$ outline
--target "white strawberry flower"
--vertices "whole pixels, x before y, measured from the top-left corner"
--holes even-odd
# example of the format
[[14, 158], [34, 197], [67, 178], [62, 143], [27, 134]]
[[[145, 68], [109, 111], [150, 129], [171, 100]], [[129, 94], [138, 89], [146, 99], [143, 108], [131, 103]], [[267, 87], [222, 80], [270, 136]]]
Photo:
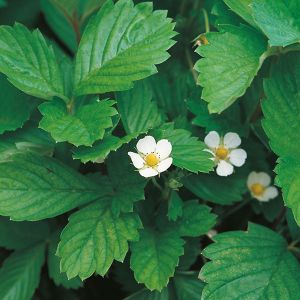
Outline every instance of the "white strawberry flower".
[[138, 153], [128, 152], [133, 164], [138, 170], [141, 176], [146, 177], [146, 178], [155, 176], [167, 170], [172, 164], [173, 160], [170, 156], [172, 151], [172, 145], [168, 140], [164, 139], [160, 140], [156, 143], [155, 139], [151, 136], [147, 136], [139, 140], [136, 146]]
[[217, 165], [216, 172], [219, 176], [227, 176], [232, 174], [234, 170], [234, 166], [236, 167], [240, 167], [244, 164], [247, 157], [246, 151], [240, 148], [237, 148], [241, 145], [241, 140], [238, 134], [230, 132], [226, 133], [224, 137], [220, 137], [216, 131], [211, 131], [205, 138], [204, 143], [210, 148], [204, 150], [213, 154], [213, 159]]
[[265, 202], [266, 202], [277, 197], [278, 195], [278, 190], [275, 186], [271, 186], [271, 178], [267, 173], [263, 172], [251, 172], [248, 177], [247, 181], [247, 185], [250, 192], [253, 197], [260, 201]]

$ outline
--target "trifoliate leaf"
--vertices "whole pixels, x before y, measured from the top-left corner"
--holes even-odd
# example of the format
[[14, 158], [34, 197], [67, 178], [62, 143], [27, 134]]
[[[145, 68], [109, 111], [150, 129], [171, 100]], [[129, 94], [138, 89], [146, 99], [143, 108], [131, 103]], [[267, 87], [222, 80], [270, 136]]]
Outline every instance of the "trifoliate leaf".
[[138, 283], [144, 283], [148, 289], [161, 291], [169, 283], [169, 278], [173, 276], [175, 271], [175, 268], [178, 264], [179, 258], [183, 253], [183, 246], [184, 242], [175, 231], [161, 232], [156, 232], [150, 229], [145, 229], [140, 232], [140, 240], [131, 244], [131, 260], [130, 262], [131, 268], [134, 272], [134, 276]]
[[183, 202], [182, 200], [176, 191], [172, 191], [168, 205], [168, 213], [167, 215], [169, 220], [174, 221], [176, 221], [178, 217], [181, 217], [183, 212]]
[[181, 236], [185, 236], [196, 237], [202, 235], [206, 233], [215, 225], [216, 221], [216, 216], [210, 212], [212, 210], [207, 206], [201, 205], [196, 201], [188, 201], [184, 203], [184, 204], [182, 217], [177, 220], [176, 224], [178, 227], [178, 231]]
[[270, 140], [270, 145], [273, 151], [280, 157], [279, 164], [276, 169], [277, 175], [277, 182], [283, 189], [283, 197], [286, 205], [291, 208], [298, 224], [300, 224], [300, 197], [300, 182], [298, 174], [300, 167], [299, 159], [300, 153], [300, 149], [296, 141], [299, 139], [300, 125], [300, 100], [299, 96], [300, 90], [300, 72], [300, 60], [298, 55], [287, 55], [280, 60], [274, 67], [270, 78], [264, 81], [264, 88], [267, 99], [263, 100], [262, 107], [265, 118], [263, 121], [263, 127]]
[[107, 196], [109, 192], [106, 185], [96, 184], [65, 165], [54, 159], [31, 154], [21, 154], [13, 156], [7, 161], [0, 164], [0, 214], [6, 216], [10, 216], [11, 219], [20, 221], [22, 220], [35, 221], [56, 216], [64, 213], [70, 210], [98, 199], [102, 200]]
[[59, 240], [59, 232], [52, 234], [51, 239], [49, 245], [47, 262], [48, 266], [48, 270], [49, 276], [54, 282], [57, 286], [62, 286], [67, 289], [76, 289], [83, 286], [83, 282], [78, 278], [74, 278], [70, 280], [69, 281], [65, 273], [61, 273], [60, 270], [60, 261], [58, 256], [56, 256], [56, 252]]
[[115, 260], [122, 262], [124, 259], [128, 250], [128, 241], [134, 241], [139, 239], [138, 229], [141, 228], [141, 223], [137, 215], [133, 213], [122, 214], [115, 219], [108, 205], [100, 201], [92, 204], [82, 209], [75, 213], [69, 218], [69, 222], [61, 234], [61, 241], [59, 245], [57, 253], [61, 259], [61, 271], [66, 272], [69, 279], [79, 276], [83, 280], [89, 277], [95, 272], [103, 276], [106, 274], [112, 263]]
[[111, 196], [111, 210], [114, 215], [119, 215], [120, 212], [133, 212], [133, 203], [145, 199], [144, 193], [144, 189], [146, 185], [147, 181], [137, 172], [132, 170], [130, 160], [127, 153], [127, 148], [123, 149], [123, 148], [116, 153], [112, 153], [107, 162], [107, 168], [110, 180], [112, 184], [113, 192]]
[[237, 173], [227, 177], [222, 177], [213, 174], [207, 175], [202, 174], [189, 176], [183, 180], [184, 186], [198, 197], [201, 199], [218, 204], [226, 205], [230, 205], [243, 199], [242, 195], [246, 192], [247, 188], [246, 183], [247, 177], [244, 173], [243, 175], [238, 169]]
[[23, 126], [23, 125], [30, 117], [31, 112], [37, 104], [36, 100], [24, 94], [10, 84], [4, 76], [0, 74], [0, 128], [0, 135], [6, 131], [12, 131]]
[[278, 0], [274, 1], [270, 0], [252, 0], [253, 16], [256, 22], [259, 26], [262, 29], [269, 39], [270, 46], [286, 46], [295, 43], [300, 42], [300, 19], [299, 21], [300, 2], [297, 0]]
[[247, 232], [238, 231], [228, 232], [219, 234], [214, 237], [215, 243], [207, 247], [202, 253], [212, 261], [204, 265], [200, 273], [200, 278], [208, 283], [203, 289], [202, 299], [214, 300], [225, 299], [223, 300], [242, 299], [298, 299], [300, 296], [300, 266], [296, 259], [288, 250], [286, 241], [280, 235], [265, 227], [253, 224], [249, 224], [249, 228]]
[[45, 246], [41, 244], [24, 250], [20, 250], [15, 252], [8, 257], [5, 261], [3, 265], [0, 269], [0, 299], [6, 300], [10, 299], [19, 300], [28, 300], [32, 299], [35, 290], [38, 286], [40, 278], [40, 274], [42, 266], [44, 262], [44, 258]]
[[174, 129], [173, 124], [166, 124], [159, 129], [153, 132], [153, 135], [158, 139], [168, 139], [172, 145], [172, 150], [173, 164], [178, 167], [196, 173], [200, 172], [207, 173], [213, 169], [214, 165], [213, 161], [210, 159], [212, 155], [205, 151], [203, 151], [206, 147], [204, 143], [200, 141], [196, 137], [192, 137], [190, 132], [184, 129]]
[[0, 72], [5, 74], [13, 85], [22, 91], [30, 95], [40, 98], [48, 100], [52, 99], [55, 96], [65, 99], [62, 78], [55, 54], [51, 46], [48, 46], [44, 38], [38, 29], [32, 32], [31, 32], [21, 24], [16, 24], [12, 27], [8, 26], [0, 26]]
[[261, 57], [263, 53], [267, 50], [267, 44], [265, 38], [257, 31], [249, 27], [243, 25], [239, 27], [228, 25], [221, 27], [225, 30], [221, 32], [214, 32], [206, 34], [209, 44], [207, 45], [198, 47], [197, 51], [203, 58], [196, 63], [195, 68], [200, 74], [198, 83], [203, 87], [202, 97], [205, 101], [209, 102], [208, 106], [210, 113], [220, 113], [231, 105], [238, 98], [244, 94], [259, 70], [263, 61]]
[[252, 14], [252, 4], [253, 0], [241, 0], [243, 1], [237, 0], [224, 0], [224, 1], [228, 7], [241, 17], [247, 22], [254, 27], [257, 27], [257, 25], [254, 20]]
[[148, 130], [158, 126], [162, 123], [163, 119], [163, 115], [159, 111], [156, 102], [152, 101], [153, 99], [153, 94], [151, 88], [151, 86], [144, 81], [135, 83], [134, 88], [128, 91], [121, 92], [117, 93], [117, 100], [118, 110], [120, 114], [123, 126], [127, 134], [140, 133], [147, 132]]
[[49, 234], [49, 228], [48, 224], [44, 221], [45, 222], [17, 222], [11, 221], [7, 218], [3, 217], [0, 217], [0, 247], [2, 247], [13, 250], [23, 249], [38, 242], [46, 240], [46, 239]]
[[105, 136], [103, 140], [99, 141], [98, 141], [91, 147], [80, 147], [74, 151], [73, 159], [80, 159], [82, 163], [86, 163], [90, 161], [93, 162], [99, 163], [103, 163], [105, 159], [106, 159], [110, 152], [118, 150], [119, 148], [125, 144], [130, 142], [130, 141], [138, 136], [138, 134], [130, 134], [132, 135], [128, 135], [121, 138], [111, 135], [109, 135]]
[[75, 76], [75, 95], [102, 93], [113, 91], [121, 91], [129, 89], [133, 86], [133, 81], [139, 80], [156, 73], [155, 65], [164, 62], [169, 56], [166, 51], [175, 43], [170, 39], [176, 34], [173, 32], [174, 25], [170, 19], [166, 17], [166, 11], [158, 11], [152, 12], [152, 3], [139, 3], [135, 7], [132, 0], [121, 0], [114, 4], [112, 0], [108, 0], [101, 8], [97, 15], [91, 19], [85, 30], [80, 43], [76, 59]]
[[86, 146], [91, 146], [95, 141], [103, 138], [106, 129], [113, 126], [111, 117], [117, 114], [116, 109], [112, 107], [114, 103], [114, 101], [107, 100], [99, 101], [79, 107], [74, 114], [69, 112], [64, 102], [59, 100], [45, 103], [39, 106], [39, 109], [43, 116], [44, 116], [40, 123], [40, 128], [48, 131], [57, 142], [62, 142], [67, 141], [77, 146], [85, 145]]

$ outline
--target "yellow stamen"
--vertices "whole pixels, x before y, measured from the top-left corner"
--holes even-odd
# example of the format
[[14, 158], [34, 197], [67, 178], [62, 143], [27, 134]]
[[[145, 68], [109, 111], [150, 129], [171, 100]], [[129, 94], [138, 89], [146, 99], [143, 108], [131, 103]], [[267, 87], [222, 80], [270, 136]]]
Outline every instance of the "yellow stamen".
[[217, 149], [215, 153], [217, 157], [218, 158], [222, 160], [226, 159], [229, 153], [229, 150], [222, 146], [218, 148]]
[[150, 167], [153, 167], [157, 165], [159, 162], [159, 158], [153, 153], [148, 154], [145, 158], [145, 160], [146, 164]]
[[265, 189], [265, 187], [259, 183], [256, 183], [252, 185], [251, 188], [250, 187], [252, 193], [256, 196], [260, 196], [264, 193]]

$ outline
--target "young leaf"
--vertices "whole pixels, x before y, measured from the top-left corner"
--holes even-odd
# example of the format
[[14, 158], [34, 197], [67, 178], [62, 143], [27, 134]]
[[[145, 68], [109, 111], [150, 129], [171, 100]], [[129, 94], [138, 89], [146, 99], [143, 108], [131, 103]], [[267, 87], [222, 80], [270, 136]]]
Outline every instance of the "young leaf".
[[45, 222], [15, 222], [11, 221], [7, 218], [3, 217], [0, 217], [0, 247], [2, 247], [13, 250], [17, 250], [26, 248], [37, 243], [45, 240], [49, 234], [50, 230], [48, 224]]
[[196, 201], [188, 201], [184, 203], [184, 204], [182, 217], [177, 220], [176, 224], [178, 228], [179, 235], [184, 236], [196, 237], [202, 235], [206, 233], [215, 225], [216, 221], [216, 216], [210, 212], [212, 210], [207, 206], [201, 205]]
[[252, 4], [253, 0], [224, 0], [224, 1], [229, 8], [241, 17], [252, 26], [257, 28], [257, 25], [254, 20], [252, 14]]
[[167, 215], [169, 220], [176, 221], [178, 217], [181, 217], [183, 212], [183, 202], [182, 200], [176, 191], [172, 191], [172, 192], [168, 205], [168, 213]]
[[242, 25], [239, 27], [227, 25], [222, 27], [225, 31], [208, 33], [206, 36], [208, 40], [209, 44], [204, 46], [199, 46], [196, 50], [203, 58], [196, 63], [195, 68], [200, 74], [198, 83], [204, 87], [202, 94], [202, 98], [209, 103], [208, 106], [210, 113], [220, 113], [230, 106], [238, 98], [244, 94], [259, 70], [263, 61], [261, 57], [263, 53], [267, 50], [267, 44], [265, 38], [257, 31], [249, 27]]
[[49, 246], [48, 253], [47, 264], [48, 262], [48, 270], [49, 276], [54, 282], [57, 286], [62, 286], [67, 289], [76, 289], [83, 286], [83, 282], [78, 278], [74, 278], [70, 280], [69, 281], [65, 273], [61, 273], [60, 270], [60, 261], [58, 256], [56, 256], [56, 252], [59, 240], [59, 232], [57, 232], [52, 235]]
[[144, 283], [148, 289], [161, 291], [165, 287], [167, 286], [170, 277], [174, 276], [175, 268], [179, 263], [179, 258], [183, 253], [183, 246], [184, 242], [175, 231], [163, 232], [156, 232], [150, 229], [145, 229], [140, 232], [140, 240], [131, 244], [131, 260], [130, 262], [131, 268], [134, 272], [134, 276], [138, 283]]
[[284, 0], [278, 0], [274, 1], [270, 0], [252, 0], [253, 16], [256, 22], [259, 26], [269, 38], [269, 42], [271, 46], [286, 46], [295, 43], [300, 42], [300, 20], [299, 20], [300, 2], [297, 0], [292, 0], [288, 1]]
[[31, 154], [20, 154], [13, 156], [6, 162], [0, 164], [0, 214], [6, 216], [10, 216], [11, 219], [20, 221], [22, 220], [35, 221], [56, 216], [64, 213], [70, 210], [98, 199], [105, 199], [109, 192], [106, 185], [96, 184], [54, 159]]
[[99, 101], [79, 107], [73, 115], [69, 113], [65, 104], [63, 101], [58, 100], [45, 103], [39, 106], [39, 109], [43, 116], [44, 116], [40, 123], [40, 128], [50, 132], [52, 136], [56, 141], [61, 142], [67, 141], [77, 146], [85, 145], [86, 146], [91, 146], [95, 141], [103, 138], [106, 129], [112, 127], [113, 125], [111, 117], [117, 114], [116, 109], [112, 107], [114, 103], [114, 101], [107, 100]]
[[247, 188], [246, 183], [246, 176], [240, 176], [242, 175], [238, 170], [237, 173], [225, 178], [217, 175], [211, 174], [207, 175], [201, 174], [189, 176], [185, 179], [183, 181], [184, 186], [198, 197], [204, 200], [218, 204], [225, 205], [230, 205], [243, 199], [242, 195], [246, 192]]
[[22, 91], [30, 95], [43, 99], [50, 100], [55, 96], [65, 99], [63, 83], [62, 78], [55, 54], [52, 47], [48, 45], [39, 30], [31, 32], [21, 24], [16, 24], [12, 27], [6, 25], [0, 26], [0, 72], [5, 74], [13, 85]]
[[291, 208], [298, 224], [300, 224], [300, 203], [299, 198], [300, 182], [298, 174], [300, 167], [299, 159], [300, 155], [300, 148], [296, 141], [299, 139], [300, 125], [300, 100], [299, 96], [300, 88], [299, 72], [300, 68], [300, 62], [299, 55], [291, 55], [283, 57], [278, 64], [274, 66], [271, 77], [264, 81], [264, 88], [267, 99], [263, 101], [262, 106], [263, 112], [265, 117], [263, 121], [263, 127], [270, 140], [270, 146], [275, 153], [280, 156], [279, 163], [276, 169], [277, 175], [277, 182], [283, 189], [283, 196], [286, 205]]
[[152, 133], [158, 139], [167, 139], [171, 142], [172, 146], [172, 150], [173, 164], [178, 167], [196, 173], [200, 172], [207, 173], [213, 169], [214, 165], [213, 161], [210, 159], [211, 155], [207, 152], [203, 151], [206, 147], [204, 143], [200, 141], [195, 137], [191, 137], [191, 133], [184, 129], [174, 129], [173, 124], [166, 124]]
[[4, 76], [0, 74], [0, 128], [0, 135], [6, 131], [12, 131], [23, 126], [23, 125], [30, 117], [31, 112], [37, 104], [36, 100], [24, 94], [11, 85]]
[[215, 244], [209, 245], [202, 254], [213, 261], [205, 264], [200, 273], [200, 278], [208, 283], [204, 288], [202, 298], [210, 300], [228, 299], [298, 299], [300, 296], [300, 266], [296, 259], [288, 250], [286, 242], [281, 236], [267, 228], [259, 225], [250, 224], [247, 232], [237, 231], [222, 233], [214, 237]]
[[153, 94], [150, 86], [146, 81], [143, 81], [135, 83], [134, 88], [128, 91], [122, 92], [117, 93], [117, 102], [118, 110], [120, 114], [123, 126], [127, 134], [140, 133], [147, 132], [148, 130], [158, 126], [162, 123], [163, 119], [163, 115], [159, 111], [156, 102], [153, 102]]
[[169, 56], [166, 51], [175, 43], [170, 39], [175, 35], [173, 30], [174, 26], [170, 18], [166, 18], [166, 11], [157, 11], [152, 13], [152, 3], [141, 3], [134, 6], [132, 0], [121, 0], [114, 4], [112, 0], [108, 0], [101, 8], [97, 15], [91, 19], [85, 30], [81, 40], [76, 58], [75, 77], [75, 95], [103, 93], [113, 91], [121, 91], [129, 89], [133, 86], [133, 81], [139, 80], [156, 73], [155, 65], [164, 62]]
[[124, 259], [128, 250], [128, 241], [134, 241], [139, 239], [138, 229], [141, 228], [141, 223], [137, 215], [133, 213], [122, 214], [117, 218], [114, 217], [108, 205], [100, 201], [92, 204], [71, 215], [69, 222], [61, 234], [61, 240], [57, 252], [61, 259], [61, 271], [66, 272], [69, 279], [79, 276], [83, 280], [89, 277], [95, 272], [103, 276], [106, 274], [112, 263], [115, 260], [122, 262]]
[[28, 300], [32, 299], [35, 290], [38, 286], [40, 278], [40, 274], [42, 266], [44, 262], [44, 258], [45, 246], [40, 244], [33, 247], [23, 250], [17, 251], [12, 254], [5, 261], [3, 265], [0, 270], [0, 299], [6, 300], [10, 299], [19, 300]]

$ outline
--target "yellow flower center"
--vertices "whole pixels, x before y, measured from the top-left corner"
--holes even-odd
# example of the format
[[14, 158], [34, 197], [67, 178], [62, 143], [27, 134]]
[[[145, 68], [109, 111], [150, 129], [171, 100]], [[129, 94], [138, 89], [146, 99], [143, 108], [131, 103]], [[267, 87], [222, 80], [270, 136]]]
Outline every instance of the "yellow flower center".
[[252, 185], [251, 188], [250, 187], [252, 193], [257, 196], [261, 196], [264, 192], [265, 191], [265, 187], [259, 183], [256, 183]]
[[159, 162], [159, 158], [155, 155], [157, 154], [152, 153], [148, 154], [145, 158], [145, 161], [148, 166], [152, 167], [156, 166]]
[[222, 160], [226, 159], [229, 153], [229, 150], [222, 146], [218, 147], [220, 148], [217, 148], [215, 153], [217, 157], [218, 158]]

